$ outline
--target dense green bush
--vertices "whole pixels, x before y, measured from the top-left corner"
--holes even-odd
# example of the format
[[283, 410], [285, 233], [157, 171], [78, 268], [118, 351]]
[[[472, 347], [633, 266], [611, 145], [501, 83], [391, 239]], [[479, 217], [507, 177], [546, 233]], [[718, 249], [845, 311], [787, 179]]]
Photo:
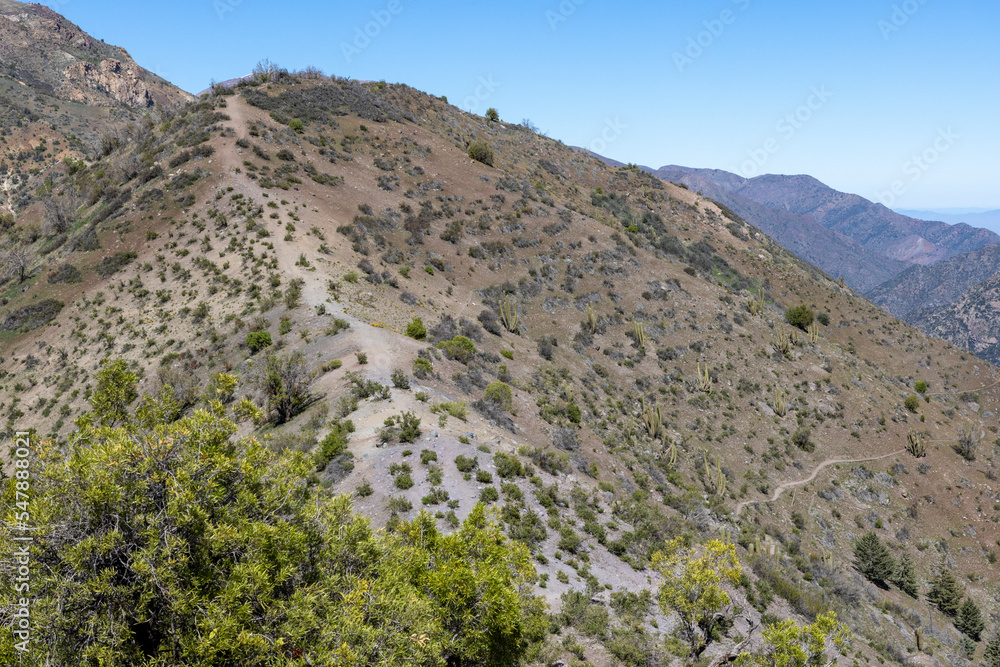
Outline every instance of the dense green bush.
[[473, 141], [468, 148], [468, 156], [474, 160], [489, 166], [494, 166], [494, 153], [489, 144], [484, 141]]
[[909, 394], [904, 401], [904, 407], [912, 413], [916, 413], [920, 405], [920, 401], [919, 397], [915, 394]]
[[484, 391], [484, 400], [496, 405], [507, 411], [511, 411], [513, 404], [513, 396], [511, 388], [507, 383], [496, 381], [489, 384]]
[[[175, 665], [182, 667], [233, 664], [273, 667], [297, 664], [335, 664], [437, 667], [448, 663], [496, 667], [520, 664], [530, 645], [543, 639], [548, 625], [541, 602], [528, 593], [535, 576], [526, 547], [509, 541], [480, 504], [450, 536], [441, 534], [432, 516], [422, 513], [411, 522], [397, 522], [393, 531], [374, 531], [367, 519], [354, 515], [348, 496], [331, 497], [311, 480], [311, 464], [301, 453], [273, 454], [257, 438], [235, 439], [238, 427], [217, 406], [167, 424], [154, 409], [114, 430], [98, 426], [107, 416], [99, 413], [66, 443], [40, 440], [32, 476], [32, 519], [50, 528], [33, 536], [32, 647], [44, 647], [45, 663], [54, 667], [100, 664], [109, 667]], [[0, 664], [16, 664], [13, 630], [0, 627]], [[0, 528], [0, 548], [11, 553], [15, 547], [10, 528]], [[7, 601], [15, 596], [13, 578], [0, 579], [0, 593]], [[2, 483], [3, 506], [13, 505], [13, 479]]]
[[425, 326], [421, 318], [415, 317], [407, 326], [405, 333], [407, 336], [421, 341], [426, 339], [427, 331]]
[[462, 335], [458, 335], [450, 340], [439, 343], [438, 346], [448, 358], [464, 363], [468, 363], [475, 356], [476, 350], [473, 341]]
[[272, 345], [272, 339], [270, 333], [267, 331], [255, 331], [247, 333], [245, 340], [245, 343], [248, 349], [254, 354], [265, 348]]
[[814, 313], [812, 309], [803, 304], [788, 309], [785, 314], [785, 319], [789, 324], [805, 331], [813, 322], [814, 318]]

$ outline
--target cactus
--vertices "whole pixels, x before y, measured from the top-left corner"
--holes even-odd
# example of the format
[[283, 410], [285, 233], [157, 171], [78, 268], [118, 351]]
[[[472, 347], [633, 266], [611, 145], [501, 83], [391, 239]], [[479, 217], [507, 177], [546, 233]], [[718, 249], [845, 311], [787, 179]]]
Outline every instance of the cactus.
[[589, 326], [591, 334], [596, 333], [597, 325], [597, 316], [592, 304], [588, 304], [586, 310], [587, 322]]
[[774, 341], [775, 350], [781, 352], [784, 356], [789, 356], [791, 353], [793, 342], [792, 338], [786, 330], [780, 326], [775, 328]]
[[648, 434], [653, 438], [657, 437], [662, 426], [662, 414], [659, 405], [647, 406], [645, 402], [645, 398], [643, 398], [643, 411], [642, 415]]
[[818, 344], [819, 340], [819, 327], [817, 323], [813, 322], [808, 329], [808, 334], [809, 340], [813, 345]]
[[775, 387], [773, 397], [773, 403], [772, 407], [775, 413], [780, 417], [784, 417], [787, 413], [787, 406], [784, 392]]
[[645, 340], [644, 326], [638, 322], [634, 322], [634, 326], [635, 338], [637, 344], [640, 349], [645, 347]]
[[676, 464], [677, 458], [677, 451], [676, 442], [672, 441], [668, 450], [669, 457], [668, 461], [670, 466], [672, 467]]
[[517, 301], [508, 294], [504, 296], [503, 301], [500, 306], [500, 313], [501, 319], [506, 329], [512, 333], [517, 333], [519, 326], [519, 318]]
[[907, 438], [906, 451], [916, 458], [921, 458], [926, 456], [926, 444], [924, 443], [922, 435], [915, 431], [909, 431]]
[[747, 300], [747, 306], [751, 315], [756, 315], [762, 313], [764, 309], [764, 295], [763, 288], [759, 288], [759, 295], [755, 298], [752, 294]]
[[921, 652], [923, 649], [922, 634], [922, 630], [918, 626], [914, 631], [916, 646], [918, 652]]
[[707, 363], [706, 364], [703, 372], [699, 362], [697, 368], [698, 379], [697, 383], [699, 390], [708, 393], [712, 393], [712, 382]]
[[717, 473], [716, 490], [716, 496], [721, 498], [725, 494], [727, 479], [722, 469], [721, 463], [717, 455], [716, 460]]

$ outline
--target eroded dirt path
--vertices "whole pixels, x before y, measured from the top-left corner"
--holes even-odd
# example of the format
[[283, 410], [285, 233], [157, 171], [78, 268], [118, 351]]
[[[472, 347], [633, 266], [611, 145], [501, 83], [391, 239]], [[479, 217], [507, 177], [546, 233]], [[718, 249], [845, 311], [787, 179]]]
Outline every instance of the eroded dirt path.
[[830, 465], [839, 464], [847, 464], [879, 460], [904, 453], [906, 449], [900, 449], [883, 455], [873, 457], [850, 459], [827, 459], [820, 463], [807, 478], [801, 480], [786, 482], [777, 486], [771, 498], [764, 500], [757, 500], [743, 501], [737, 504], [735, 514], [738, 517], [746, 505], [760, 503], [768, 503], [776, 501], [785, 490], [812, 482], [822, 470]]

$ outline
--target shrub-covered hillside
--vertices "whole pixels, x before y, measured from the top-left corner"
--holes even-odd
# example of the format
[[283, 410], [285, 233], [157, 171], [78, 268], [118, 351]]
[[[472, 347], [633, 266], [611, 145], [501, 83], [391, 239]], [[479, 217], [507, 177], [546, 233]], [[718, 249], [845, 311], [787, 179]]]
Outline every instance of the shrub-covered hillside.
[[[612, 168], [524, 127], [468, 114], [410, 87], [261, 68], [254, 79], [120, 131], [100, 158], [53, 172], [46, 205], [12, 219], [3, 231], [0, 410], [7, 432], [35, 428], [39, 484], [81, 500], [71, 506], [38, 499], [38, 516], [48, 517], [36, 562], [52, 563], [47, 589], [106, 615], [82, 636], [52, 633], [49, 651], [92, 646], [117, 660], [149, 660], [160, 651], [189, 651], [191, 664], [227, 664], [271, 641], [322, 665], [342, 643], [357, 657], [380, 639], [388, 615], [358, 612], [356, 637], [334, 636], [328, 619], [355, 612], [364, 586], [395, 585], [421, 591], [397, 611], [408, 640], [385, 648], [460, 664], [508, 664], [517, 658], [459, 652], [472, 619], [425, 621], [440, 552], [412, 537], [422, 530], [448, 550], [487, 540], [513, 569], [493, 589], [528, 662], [578, 664], [714, 664], [782, 655], [812, 626], [829, 659], [845, 664], [903, 663], [918, 653], [947, 665], [982, 659], [994, 631], [996, 522], [997, 369], [901, 323], [780, 247], [725, 208], [633, 167]], [[79, 558], [117, 557], [107, 585], [129, 590], [127, 610], [94, 593], [59, 526], [80, 524]], [[240, 551], [190, 541], [191, 561], [171, 562], [174, 536], [149, 553], [148, 535], [177, 535], [186, 520], [241, 544]], [[101, 488], [135, 489], [99, 502], [120, 503], [140, 541], [125, 540], [88, 501]], [[166, 558], [186, 587], [173, 598], [144, 579], [152, 558]], [[234, 475], [188, 510], [170, 504], [203, 482], [210, 464]], [[162, 637], [149, 628], [176, 604], [187, 625]], [[937, 594], [943, 572], [954, 574], [964, 615]], [[134, 388], [109, 398], [98, 379], [111, 367]], [[164, 481], [163, 512], [134, 503]], [[268, 489], [248, 517], [237, 517], [249, 497], [238, 489]], [[267, 540], [288, 533], [305, 546], [286, 553]], [[202, 619], [188, 613], [200, 600], [215, 601]], [[274, 630], [263, 639], [246, 630], [258, 620]], [[354, 593], [329, 600], [339, 576]], [[101, 470], [120, 451], [137, 460]], [[198, 623], [218, 623], [216, 646]], [[210, 582], [211, 562], [226, 572]], [[359, 533], [350, 543], [337, 524]], [[403, 564], [428, 563], [419, 574]]]

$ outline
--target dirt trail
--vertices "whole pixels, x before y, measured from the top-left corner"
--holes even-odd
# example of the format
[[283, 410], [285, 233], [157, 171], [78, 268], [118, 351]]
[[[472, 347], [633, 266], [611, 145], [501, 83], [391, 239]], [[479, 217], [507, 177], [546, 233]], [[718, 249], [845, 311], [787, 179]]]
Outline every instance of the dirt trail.
[[776, 501], [785, 490], [812, 482], [824, 468], [834, 464], [847, 464], [878, 460], [905, 453], [906, 449], [901, 449], [883, 455], [872, 457], [852, 459], [827, 459], [820, 463], [818, 467], [812, 472], [810, 476], [802, 480], [786, 482], [777, 486], [771, 498], [764, 500], [758, 500], [742, 501], [736, 506], [735, 515], [738, 517], [745, 506], [749, 504], [762, 503], [768, 503]]

